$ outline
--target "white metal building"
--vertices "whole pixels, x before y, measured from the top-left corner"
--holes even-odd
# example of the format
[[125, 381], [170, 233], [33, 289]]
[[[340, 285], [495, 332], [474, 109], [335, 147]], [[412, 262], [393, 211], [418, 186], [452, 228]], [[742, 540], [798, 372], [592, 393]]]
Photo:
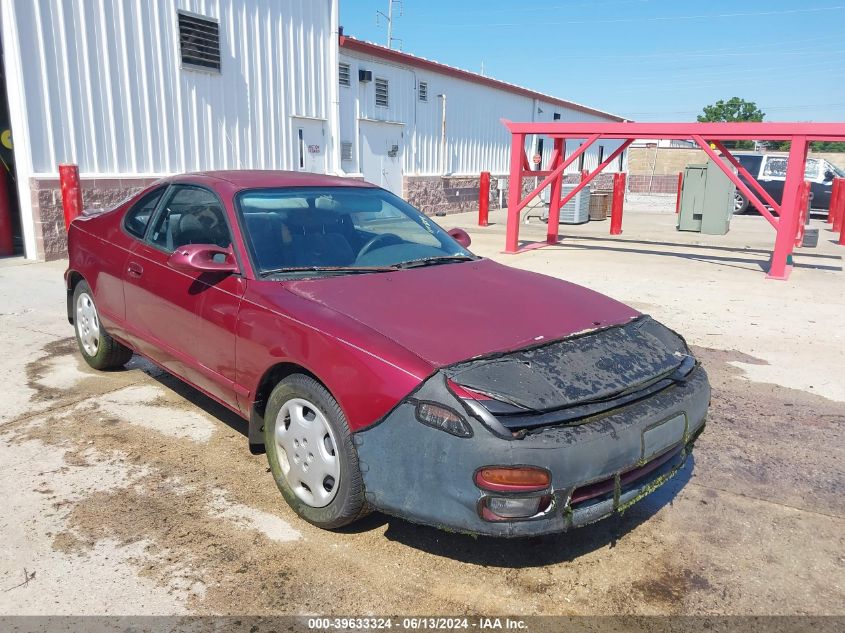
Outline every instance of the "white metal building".
[[[59, 163], [79, 164], [85, 207], [110, 207], [161, 176], [188, 171], [241, 168], [305, 170], [363, 177], [401, 194], [428, 212], [463, 210], [477, 200], [477, 177], [482, 170], [501, 176], [507, 171], [509, 136], [499, 120], [621, 120], [613, 115], [468, 72], [340, 35], [336, 0], [0, 0], [0, 75], [0, 165], [18, 211], [13, 219], [20, 250], [29, 258], [59, 258], [67, 252], [58, 177]], [[607, 144], [590, 152], [571, 171], [594, 165], [616, 147]], [[551, 153], [549, 139], [531, 139], [530, 152]]]
[[66, 162], [80, 165], [85, 205], [111, 204], [159, 176], [194, 170], [241, 168], [335, 170], [332, 129], [336, 129], [338, 0], [140, 0], [136, 2], [101, 0], [0, 0], [6, 95], [14, 146], [14, 157], [24, 250], [28, 258], [61, 256], [64, 251], [64, 228], [57, 188], [57, 164]]
[[[341, 167], [345, 173], [362, 175], [365, 179], [404, 195], [414, 202], [418, 182], [432, 183], [431, 177], [478, 177], [482, 170], [503, 176], [508, 171], [510, 136], [501, 122], [502, 118], [518, 121], [624, 121], [621, 117], [456, 68], [345, 36], [341, 36], [339, 66]], [[571, 173], [594, 167], [619, 146], [616, 142], [604, 142], [585, 153], [583, 161], [577, 161], [567, 170]], [[544, 163], [551, 153], [552, 145], [549, 139], [534, 138], [529, 140], [528, 152], [542, 154]], [[575, 151], [580, 141], [569, 140], [566, 153]]]

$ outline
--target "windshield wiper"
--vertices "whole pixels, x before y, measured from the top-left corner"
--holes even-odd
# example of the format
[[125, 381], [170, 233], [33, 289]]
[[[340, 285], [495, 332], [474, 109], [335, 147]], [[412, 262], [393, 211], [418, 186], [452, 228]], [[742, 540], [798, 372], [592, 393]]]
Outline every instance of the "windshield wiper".
[[397, 269], [393, 267], [382, 267], [328, 266], [306, 266], [302, 267], [286, 267], [262, 271], [258, 274], [262, 278], [277, 274], [293, 273], [314, 272], [345, 273], [361, 273], [384, 272], [393, 272]]
[[464, 261], [473, 261], [477, 258], [465, 255], [455, 255], [453, 256], [440, 256], [424, 258], [402, 262], [395, 265], [394, 267], [398, 269], [403, 269], [419, 267]]

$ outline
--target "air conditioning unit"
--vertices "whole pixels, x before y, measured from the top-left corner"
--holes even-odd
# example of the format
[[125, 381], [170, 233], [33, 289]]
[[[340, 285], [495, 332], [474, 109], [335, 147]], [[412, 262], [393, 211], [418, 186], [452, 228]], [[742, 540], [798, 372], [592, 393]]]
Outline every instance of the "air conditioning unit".
[[372, 71], [369, 70], [359, 69], [358, 75], [359, 79], [359, 82], [370, 82], [373, 78]]

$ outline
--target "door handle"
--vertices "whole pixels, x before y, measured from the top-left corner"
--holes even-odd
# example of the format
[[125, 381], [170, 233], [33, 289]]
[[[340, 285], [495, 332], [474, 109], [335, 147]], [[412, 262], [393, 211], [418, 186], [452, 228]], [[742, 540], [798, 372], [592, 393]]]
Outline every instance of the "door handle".
[[143, 271], [143, 267], [139, 264], [135, 262], [129, 262], [127, 266], [127, 271], [128, 275], [136, 278], [141, 277]]

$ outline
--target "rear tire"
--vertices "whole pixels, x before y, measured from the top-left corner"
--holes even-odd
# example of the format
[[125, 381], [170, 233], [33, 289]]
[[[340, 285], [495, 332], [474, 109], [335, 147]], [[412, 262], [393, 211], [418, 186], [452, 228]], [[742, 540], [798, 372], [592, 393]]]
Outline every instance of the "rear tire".
[[116, 369], [124, 366], [131, 358], [133, 354], [132, 350], [118, 342], [109, 335], [100, 321], [90, 286], [84, 281], [80, 281], [75, 287], [73, 297], [74, 319], [74, 327], [79, 350], [88, 365], [97, 370], [103, 370]]
[[278, 487], [290, 507], [303, 519], [323, 529], [335, 529], [353, 522], [368, 512], [365, 501], [363, 480], [359, 467], [358, 458], [346, 417], [337, 402], [319, 382], [306, 375], [294, 374], [282, 380], [273, 390], [268, 400], [264, 417], [265, 445], [269, 466]]
[[734, 198], [734, 202], [733, 215], [739, 215], [744, 214], [748, 209], [749, 205], [749, 201], [740, 191], [735, 191]]

